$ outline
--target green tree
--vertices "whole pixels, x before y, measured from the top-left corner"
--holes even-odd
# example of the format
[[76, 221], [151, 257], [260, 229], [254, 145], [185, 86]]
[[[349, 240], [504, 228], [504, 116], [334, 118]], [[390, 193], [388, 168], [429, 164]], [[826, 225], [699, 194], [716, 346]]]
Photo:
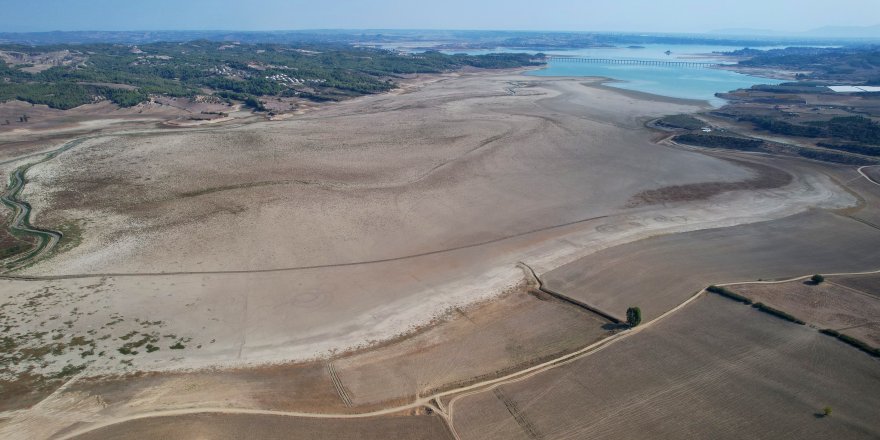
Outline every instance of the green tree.
[[826, 417], [830, 416], [832, 413], [832, 408], [829, 406], [825, 406], [823, 409], [823, 415]]
[[626, 313], [627, 319], [627, 323], [630, 327], [634, 327], [638, 326], [641, 322], [642, 318], [641, 311], [639, 307], [629, 307]]
[[814, 274], [810, 279], [812, 283], [816, 285], [820, 284], [825, 281], [825, 277], [823, 275], [819, 274]]
[[245, 100], [245, 105], [252, 108], [257, 111], [265, 111], [266, 109], [263, 103], [257, 98], [252, 96], [248, 96]]

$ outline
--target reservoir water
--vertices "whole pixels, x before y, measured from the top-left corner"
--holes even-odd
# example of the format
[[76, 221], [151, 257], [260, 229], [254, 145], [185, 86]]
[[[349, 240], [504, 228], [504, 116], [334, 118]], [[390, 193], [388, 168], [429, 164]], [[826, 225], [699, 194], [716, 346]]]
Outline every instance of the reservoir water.
[[[702, 67], [675, 67], [640, 65], [582, 63], [552, 60], [545, 69], [529, 72], [530, 75], [545, 76], [599, 76], [611, 78], [617, 81], [607, 83], [609, 86], [678, 98], [707, 100], [713, 106], [718, 107], [724, 104], [724, 100], [715, 97], [715, 93], [750, 87], [759, 84], [780, 84], [781, 80], [757, 77], [719, 69]], [[621, 47], [615, 48], [594, 48], [574, 50], [552, 51], [552, 55], [559, 55], [596, 58], [677, 61], [726, 62], [722, 58], [712, 56], [713, 53], [732, 51], [740, 47], [693, 45], [646, 45], [638, 48]]]
[[[782, 80], [752, 76], [720, 69], [700, 67], [673, 67], [638, 65], [583, 63], [553, 60], [543, 69], [527, 73], [528, 75], [547, 76], [600, 76], [614, 79], [609, 86], [677, 98], [706, 100], [715, 107], [724, 105], [724, 100], [715, 97], [715, 93], [750, 87], [759, 84], [780, 84]], [[584, 49], [554, 49], [543, 52], [549, 55], [611, 59], [717, 62], [730, 62], [718, 57], [712, 57], [712, 52], [725, 52], [740, 49], [742, 47], [695, 45], [646, 45], [639, 47], [588, 48]], [[524, 50], [498, 48], [492, 49], [457, 51], [447, 51], [453, 53], [482, 54], [504, 52], [522, 52], [535, 53], [535, 50]]]
[[712, 68], [606, 64], [580, 63], [561, 61], [551, 61], [545, 69], [529, 72], [528, 75], [545, 76], [598, 76], [612, 78], [617, 80], [606, 84], [613, 87], [638, 91], [659, 95], [678, 98], [706, 100], [713, 106], [718, 107], [724, 104], [724, 100], [715, 97], [715, 93], [750, 87], [757, 84], [780, 84], [780, 80], [751, 76]]

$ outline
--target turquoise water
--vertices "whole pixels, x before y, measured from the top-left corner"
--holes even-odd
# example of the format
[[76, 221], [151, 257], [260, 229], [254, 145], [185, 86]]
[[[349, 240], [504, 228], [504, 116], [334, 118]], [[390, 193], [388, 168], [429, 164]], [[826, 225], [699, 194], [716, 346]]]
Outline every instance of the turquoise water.
[[[711, 56], [713, 52], [725, 52], [737, 50], [743, 48], [738, 46], [683, 45], [647, 44], [640, 48], [618, 47], [604, 47], [573, 49], [555, 48], [541, 51], [534, 49], [529, 50], [505, 48], [458, 50], [445, 50], [441, 52], [452, 54], [457, 53], [465, 53], [471, 55], [479, 55], [504, 52], [527, 53], [541, 52], [552, 55], [603, 58], [637, 59], [644, 60], [661, 60], [682, 61], [686, 58], [697, 54], [710, 60], [714, 61]], [[761, 49], [769, 49], [778, 47], [761, 47]], [[669, 56], [664, 52], [670, 51]]]
[[[599, 76], [611, 78], [617, 81], [606, 83], [610, 86], [677, 98], [706, 100], [715, 107], [721, 107], [726, 101], [714, 96], [716, 92], [725, 92], [758, 84], [780, 84], [780, 80], [750, 76], [729, 71], [707, 68], [684, 68], [653, 66], [600, 64], [553, 61], [544, 69], [527, 73], [528, 75], [547, 76]], [[730, 63], [712, 54], [743, 49], [733, 46], [645, 44], [639, 48], [620, 47], [569, 49], [551, 49], [544, 52], [550, 55], [614, 59], [715, 62]], [[504, 48], [457, 51], [451, 49], [448, 53], [466, 53], [474, 55], [503, 52], [520, 52], [533, 53], [537, 50], [524, 50]], [[763, 47], [760, 49], [770, 49], [776, 47]]]
[[714, 96], [716, 92], [725, 92], [740, 88], [747, 88], [757, 84], [780, 84], [780, 80], [750, 76], [728, 71], [709, 68], [686, 68], [632, 65], [612, 65], [558, 61], [551, 61], [546, 68], [528, 73], [528, 75], [545, 76], [598, 76], [612, 78], [618, 81], [606, 83], [609, 86], [677, 98], [706, 100], [715, 107], [723, 105], [725, 101]]
[[[677, 98], [705, 100], [715, 107], [724, 106], [725, 100], [715, 97], [715, 93], [750, 87], [759, 84], [780, 84], [780, 80], [746, 75], [724, 70], [709, 68], [689, 68], [631, 65], [598, 64], [557, 61], [551, 61], [545, 69], [528, 72], [527, 75], [548, 76], [596, 76], [612, 78], [616, 81], [607, 83], [609, 86]], [[584, 48], [580, 49], [556, 48], [542, 51], [549, 55], [613, 59], [713, 62], [730, 63], [712, 53], [732, 51], [743, 48], [735, 46], [647, 44], [640, 48], [618, 47]], [[539, 51], [534, 49], [528, 50], [505, 48], [466, 50], [444, 50], [445, 53], [464, 53], [476, 55], [505, 52], [534, 53]], [[390, 45], [386, 48], [409, 50], [409, 48], [399, 45]], [[777, 47], [760, 47], [765, 50]]]

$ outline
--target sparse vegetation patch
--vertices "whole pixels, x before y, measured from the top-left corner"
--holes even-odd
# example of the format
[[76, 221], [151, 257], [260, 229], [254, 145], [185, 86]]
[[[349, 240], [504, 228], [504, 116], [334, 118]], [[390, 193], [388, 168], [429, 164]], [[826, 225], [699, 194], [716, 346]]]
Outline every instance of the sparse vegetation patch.
[[764, 312], [786, 320], [800, 325], [805, 325], [805, 322], [787, 313], [766, 305], [759, 302], [752, 305], [755, 308]]
[[874, 357], [880, 357], [880, 348], [875, 348], [860, 340], [831, 329], [823, 329], [819, 332], [834, 337]]
[[714, 286], [716, 285], [712, 285], [705, 289], [709, 292], [715, 293], [745, 304], [749, 305], [754, 304], [752, 300], [748, 298], [738, 294], [724, 287]]
[[689, 130], [698, 130], [706, 125], [704, 122], [690, 115], [681, 114], [679, 115], [674, 115], [663, 117], [657, 121], [657, 125], [665, 127]]

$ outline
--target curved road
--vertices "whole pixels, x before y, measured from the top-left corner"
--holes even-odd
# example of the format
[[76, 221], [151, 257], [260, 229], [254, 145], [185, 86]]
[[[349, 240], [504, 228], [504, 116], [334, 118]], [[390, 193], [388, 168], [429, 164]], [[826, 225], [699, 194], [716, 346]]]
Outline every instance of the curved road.
[[866, 168], [878, 166], [880, 166], [880, 165], [870, 165], [866, 166], [862, 166], [858, 168], [857, 169], [857, 170], [859, 174], [870, 182], [876, 185], [880, 185], [880, 182], [876, 181], [863, 171]]

